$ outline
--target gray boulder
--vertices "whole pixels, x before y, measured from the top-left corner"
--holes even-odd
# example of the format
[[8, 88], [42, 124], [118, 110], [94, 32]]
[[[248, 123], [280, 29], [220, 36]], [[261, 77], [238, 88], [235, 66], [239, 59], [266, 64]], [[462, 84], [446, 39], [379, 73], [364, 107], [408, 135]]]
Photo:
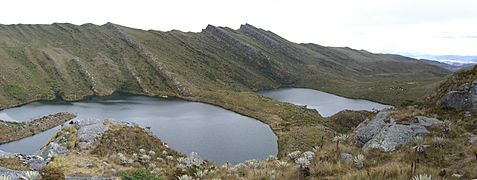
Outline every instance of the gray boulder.
[[392, 123], [387, 125], [377, 134], [369, 141], [363, 146], [363, 150], [366, 151], [370, 149], [370, 148], [374, 148], [379, 150], [383, 152], [389, 152], [394, 151], [410, 142], [418, 135], [424, 135], [428, 133], [428, 132], [424, 127], [416, 125], [404, 125]]
[[437, 119], [433, 118], [431, 118], [423, 116], [416, 116], [416, 120], [419, 122], [417, 122], [419, 125], [426, 126], [426, 127], [429, 126], [441, 124], [443, 124], [443, 122]]
[[45, 159], [48, 159], [54, 156], [61, 155], [67, 155], [69, 151], [68, 150], [67, 148], [62, 146], [59, 144], [55, 142], [51, 142], [45, 147], [41, 149], [39, 155]]
[[368, 119], [358, 125], [355, 130], [356, 135], [356, 139], [359, 143], [364, 144], [370, 140], [377, 134], [378, 134], [381, 130], [386, 124], [385, 119], [389, 116], [389, 112], [385, 111], [381, 111], [371, 120]]
[[353, 159], [353, 155], [348, 153], [342, 152], [341, 151], [340, 156], [341, 161], [348, 162], [352, 161]]
[[477, 109], [477, 81], [474, 81], [470, 86], [466, 83], [464, 90], [460, 91], [450, 91], [445, 95], [442, 97], [441, 101], [441, 105], [443, 108], [447, 108], [460, 110]]
[[86, 119], [84, 120], [79, 120], [74, 122], [77, 128], [78, 128], [77, 135], [79, 142], [79, 144], [80, 148], [85, 149], [91, 146], [97, 139], [98, 138], [102, 136], [107, 129], [105, 125], [104, 124], [105, 120]]
[[[377, 149], [381, 151], [386, 152], [394, 151], [401, 147], [406, 145], [412, 141], [416, 136], [424, 136], [430, 132], [425, 127], [444, 123], [438, 119], [421, 116], [417, 116], [410, 124], [397, 124], [392, 117], [389, 117], [389, 112], [385, 111], [381, 111], [371, 120], [367, 120], [358, 125], [355, 130], [356, 136], [356, 140], [360, 143], [364, 144], [363, 150], [366, 151], [372, 148]], [[388, 123], [385, 119], [389, 119]]]

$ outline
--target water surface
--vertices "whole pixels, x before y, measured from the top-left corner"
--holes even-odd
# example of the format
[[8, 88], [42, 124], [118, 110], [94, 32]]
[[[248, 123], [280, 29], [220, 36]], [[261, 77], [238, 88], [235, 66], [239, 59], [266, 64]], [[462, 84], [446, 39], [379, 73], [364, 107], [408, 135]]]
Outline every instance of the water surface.
[[299, 105], [305, 105], [309, 108], [317, 110], [322, 116], [327, 117], [331, 116], [343, 110], [366, 110], [370, 111], [375, 110], [380, 110], [386, 108], [393, 107], [391, 106], [382, 104], [366, 100], [358, 99], [353, 99], [347, 98], [316, 90], [311, 89], [299, 88], [281, 88], [279, 89], [263, 91], [261, 92], [263, 95], [279, 101], [287, 102]]
[[[256, 120], [212, 105], [175, 99], [166, 99], [122, 94], [109, 97], [95, 98], [79, 102], [37, 102], [15, 108], [0, 111], [0, 119], [9, 120], [28, 121], [49, 114], [60, 112], [71, 112], [77, 114], [79, 118], [94, 118], [133, 122], [145, 127], [150, 127], [152, 132], [171, 147], [184, 153], [197, 152], [204, 158], [218, 163], [231, 162], [240, 162], [250, 159], [263, 159], [272, 154], [277, 154], [277, 139], [271, 130], [269, 126]], [[56, 127], [40, 134], [7, 144], [0, 145], [0, 149], [6, 151], [32, 154], [39, 150], [60, 127]]]

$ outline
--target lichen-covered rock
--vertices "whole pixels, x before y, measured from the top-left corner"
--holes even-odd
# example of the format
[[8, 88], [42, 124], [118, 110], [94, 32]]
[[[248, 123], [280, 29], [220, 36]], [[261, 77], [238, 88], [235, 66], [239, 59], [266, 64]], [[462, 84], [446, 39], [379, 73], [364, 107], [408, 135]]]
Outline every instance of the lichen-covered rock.
[[97, 139], [98, 138], [102, 136], [103, 134], [107, 129], [105, 125], [104, 124], [104, 120], [86, 119], [82, 119], [84, 120], [79, 120], [74, 122], [78, 130], [77, 132], [77, 136], [79, 141], [79, 144], [80, 148], [85, 149], [91, 146]]
[[47, 165], [48, 161], [48, 160], [38, 155], [31, 155], [17, 154], [16, 157], [21, 161], [26, 164], [30, 165], [30, 169], [35, 170], [39, 170]]
[[441, 101], [441, 105], [443, 108], [447, 108], [460, 110], [473, 109], [477, 109], [477, 81], [474, 81], [471, 86], [467, 85], [465, 85], [464, 90], [460, 91], [450, 91], [445, 95], [442, 97]]
[[374, 148], [384, 152], [394, 151], [410, 142], [418, 135], [424, 135], [429, 132], [422, 126], [418, 125], [404, 125], [391, 123], [383, 127], [378, 134], [377, 134], [369, 141], [363, 146], [363, 150], [366, 151], [371, 148]]
[[426, 126], [438, 125], [443, 123], [443, 122], [437, 119], [433, 118], [431, 118], [423, 116], [416, 116], [416, 119], [419, 125]]
[[370, 140], [377, 134], [379, 133], [382, 128], [386, 125], [385, 119], [389, 116], [389, 112], [385, 111], [381, 111], [371, 120], [366, 120], [358, 125], [355, 130], [356, 136], [356, 140], [360, 143], [364, 144]]
[[341, 151], [340, 156], [341, 161], [347, 162], [352, 161], [353, 157], [353, 155], [348, 153], [342, 152]]
[[[372, 148], [377, 149], [381, 151], [386, 152], [394, 151], [401, 147], [406, 145], [410, 142], [417, 136], [424, 136], [430, 132], [425, 127], [436, 125], [444, 123], [438, 119], [421, 116], [418, 116], [412, 121], [408, 124], [400, 124], [396, 123], [392, 117], [390, 117], [389, 112], [385, 111], [381, 111], [371, 120], [367, 120], [363, 122], [355, 129], [356, 137], [357, 142], [364, 144], [363, 150], [366, 151]], [[389, 119], [389, 121], [385, 120]]]
[[45, 147], [41, 149], [39, 155], [46, 159], [48, 159], [54, 156], [61, 155], [67, 155], [69, 152], [67, 148], [55, 142], [51, 142]]

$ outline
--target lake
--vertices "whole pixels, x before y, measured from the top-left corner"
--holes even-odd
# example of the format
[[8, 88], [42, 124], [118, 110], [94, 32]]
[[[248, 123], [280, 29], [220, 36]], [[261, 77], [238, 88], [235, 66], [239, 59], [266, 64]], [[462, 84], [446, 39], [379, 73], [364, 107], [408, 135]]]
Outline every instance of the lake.
[[320, 91], [311, 89], [301, 88], [281, 88], [279, 89], [262, 91], [261, 94], [263, 95], [279, 101], [287, 102], [299, 105], [306, 105], [308, 108], [315, 109], [324, 117], [328, 117], [333, 115], [343, 110], [364, 110], [371, 111], [375, 109], [380, 110], [392, 107], [392, 106], [382, 104], [366, 100], [358, 99], [352, 99], [343, 97]]
[[[108, 97], [97, 97], [79, 102], [47, 101], [36, 102], [18, 107], [0, 111], [0, 119], [7, 120], [28, 121], [42, 116], [59, 112], [71, 112], [77, 114], [79, 118], [111, 119], [117, 121], [124, 121], [136, 123], [143, 127], [149, 127], [152, 132], [172, 148], [184, 153], [197, 152], [203, 158], [218, 163], [230, 162], [235, 163], [250, 159], [264, 159], [270, 154], [276, 155], [278, 150], [277, 138], [268, 125], [254, 119], [212, 105], [196, 102], [191, 102], [178, 99], [169, 99], [119, 94]], [[57, 127], [41, 133], [18, 141], [0, 145], [2, 151], [33, 154], [46, 144], [50, 138], [61, 127]]]

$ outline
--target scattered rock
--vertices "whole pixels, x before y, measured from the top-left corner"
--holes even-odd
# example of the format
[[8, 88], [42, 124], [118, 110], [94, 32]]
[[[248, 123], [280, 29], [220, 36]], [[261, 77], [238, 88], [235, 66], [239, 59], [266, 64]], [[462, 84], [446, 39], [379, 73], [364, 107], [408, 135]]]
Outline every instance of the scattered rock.
[[83, 162], [79, 164], [79, 167], [85, 168], [88, 167], [88, 168], [93, 166], [93, 163], [89, 162]]
[[44, 158], [40, 156], [36, 155], [31, 155], [17, 154], [16, 156], [18, 159], [26, 164], [29, 164], [31, 169], [36, 170], [38, 170], [42, 168], [47, 165], [48, 161]]
[[348, 153], [341, 152], [340, 155], [340, 159], [343, 161], [348, 162], [352, 161], [353, 157], [353, 155]]
[[386, 125], [385, 119], [389, 116], [389, 112], [385, 111], [381, 111], [371, 120], [366, 120], [358, 125], [355, 130], [356, 136], [357, 141], [362, 144], [364, 144], [370, 140], [377, 134], [378, 134], [381, 129]]
[[442, 121], [434, 118], [431, 118], [423, 116], [416, 116], [416, 118], [418, 122], [419, 125], [426, 126], [426, 127], [429, 126], [441, 124], [443, 123]]

